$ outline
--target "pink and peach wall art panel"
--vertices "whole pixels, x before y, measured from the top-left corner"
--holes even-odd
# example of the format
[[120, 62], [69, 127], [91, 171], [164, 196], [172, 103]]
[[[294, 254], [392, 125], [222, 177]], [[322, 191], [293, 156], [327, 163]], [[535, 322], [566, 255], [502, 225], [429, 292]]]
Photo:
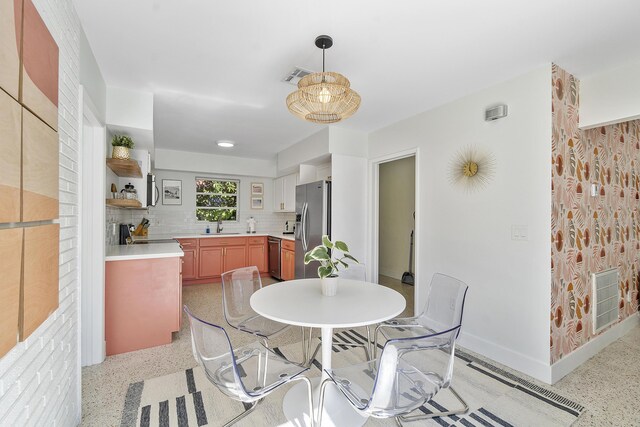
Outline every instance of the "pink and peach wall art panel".
[[22, 221], [37, 221], [54, 219], [59, 216], [59, 184], [58, 179], [59, 169], [59, 145], [58, 134], [47, 125], [27, 110], [23, 108], [22, 167]]
[[58, 114], [58, 100], [59, 50], [56, 43], [31, 0], [24, 0], [24, 5], [22, 67], [22, 80], [21, 100], [23, 105], [54, 129], [57, 130]]
[[22, 0], [0, 0], [0, 87], [15, 99], [19, 99], [20, 57], [22, 26]]
[[[551, 232], [552, 248], [551, 260], [552, 282], [551, 290], [550, 335], [551, 363], [555, 363], [593, 338], [593, 313], [592, 274], [609, 268], [618, 268], [620, 293], [619, 308], [619, 321], [638, 310], [638, 255], [640, 247], [640, 121], [632, 121], [583, 131], [578, 128], [579, 103], [579, 81], [570, 74], [555, 65], [552, 70], [552, 212]], [[591, 196], [592, 183], [599, 185], [598, 195]]]
[[19, 222], [21, 213], [21, 143], [22, 109], [21, 105], [6, 93], [0, 90], [0, 223], [6, 223]]

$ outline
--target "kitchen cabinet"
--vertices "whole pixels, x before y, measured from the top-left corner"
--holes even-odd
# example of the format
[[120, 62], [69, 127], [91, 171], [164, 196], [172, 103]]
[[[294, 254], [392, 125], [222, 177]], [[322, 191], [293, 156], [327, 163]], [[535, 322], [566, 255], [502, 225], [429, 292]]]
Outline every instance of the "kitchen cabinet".
[[249, 239], [248, 254], [248, 266], [256, 266], [260, 273], [268, 273], [268, 264], [267, 241], [267, 237], [255, 237]]
[[291, 280], [295, 279], [295, 243], [291, 241], [286, 240], [282, 240], [281, 259], [281, 276], [282, 280]]
[[224, 248], [223, 259], [223, 272], [228, 271], [247, 266], [247, 258], [246, 256], [247, 250], [246, 246], [233, 246]]
[[202, 279], [220, 277], [224, 271], [223, 267], [224, 261], [224, 247], [205, 247], [199, 249], [198, 256], [198, 278]]
[[295, 212], [295, 197], [296, 187], [298, 183], [298, 174], [291, 174], [275, 179], [273, 184], [274, 200], [274, 212]]
[[167, 258], [137, 259], [105, 262], [105, 329], [106, 355], [112, 355], [172, 343], [172, 333], [180, 330], [182, 312], [180, 278], [180, 257], [169, 257]]
[[182, 274], [182, 280], [191, 280], [197, 278], [197, 258], [196, 249], [191, 249], [183, 248], [184, 256], [183, 255]]
[[182, 276], [183, 284], [209, 283], [219, 278], [224, 272], [239, 268], [250, 266], [256, 266], [260, 273], [268, 274], [268, 263], [267, 240], [266, 236], [244, 237], [228, 237], [193, 238], [177, 239], [181, 244], [184, 255], [182, 261]]

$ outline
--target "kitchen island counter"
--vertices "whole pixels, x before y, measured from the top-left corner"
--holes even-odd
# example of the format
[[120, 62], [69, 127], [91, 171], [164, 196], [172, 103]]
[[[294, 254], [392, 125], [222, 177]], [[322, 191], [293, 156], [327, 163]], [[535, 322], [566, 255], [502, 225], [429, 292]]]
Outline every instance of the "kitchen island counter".
[[184, 254], [178, 242], [173, 243], [153, 243], [145, 244], [119, 245], [111, 246], [106, 249], [105, 261], [120, 261], [142, 259], [182, 257]]

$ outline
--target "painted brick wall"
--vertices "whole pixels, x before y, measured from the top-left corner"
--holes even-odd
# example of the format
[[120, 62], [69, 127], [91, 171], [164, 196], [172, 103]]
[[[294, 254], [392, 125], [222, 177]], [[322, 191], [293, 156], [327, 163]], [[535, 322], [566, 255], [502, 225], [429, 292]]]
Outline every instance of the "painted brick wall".
[[80, 372], [78, 354], [79, 305], [78, 258], [78, 163], [79, 159], [78, 128], [79, 48], [79, 22], [71, 0], [33, 0], [36, 6], [60, 48], [60, 79], [59, 118], [60, 154], [60, 278], [59, 309], [48, 319], [24, 342], [19, 344], [0, 361], [0, 426], [66, 426], [77, 425], [80, 420]]

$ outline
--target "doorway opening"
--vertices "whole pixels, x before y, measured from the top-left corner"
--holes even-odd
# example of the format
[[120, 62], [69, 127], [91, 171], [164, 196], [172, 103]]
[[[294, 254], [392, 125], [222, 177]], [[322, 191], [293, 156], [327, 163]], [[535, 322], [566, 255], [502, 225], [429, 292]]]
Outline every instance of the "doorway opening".
[[415, 238], [416, 186], [416, 156], [412, 155], [379, 163], [378, 168], [378, 233], [378, 283], [391, 288], [399, 292], [405, 297], [407, 304], [402, 316], [414, 316], [415, 286]]

